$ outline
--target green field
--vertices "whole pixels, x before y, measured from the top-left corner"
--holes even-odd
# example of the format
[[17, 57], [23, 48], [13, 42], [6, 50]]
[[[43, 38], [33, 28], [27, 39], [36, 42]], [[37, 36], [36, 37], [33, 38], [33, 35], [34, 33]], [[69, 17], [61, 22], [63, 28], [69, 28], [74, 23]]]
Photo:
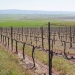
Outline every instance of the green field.
[[30, 74], [34, 75], [32, 72], [22, 67], [22, 65], [20, 65], [20, 62], [16, 56], [9, 52], [5, 51], [3, 51], [5, 50], [1, 48], [1, 45], [0, 48], [0, 75], [32, 75]]
[[0, 26], [3, 27], [11, 27], [9, 26], [18, 27], [35, 27], [46, 26], [47, 24], [47, 22], [45, 21], [40, 21], [32, 20], [28, 20], [26, 21], [12, 21], [0, 22]]
[[58, 21], [54, 21], [53, 23], [53, 21], [45, 20], [40, 20], [42, 21], [36, 20], [27, 20], [25, 21], [6, 21], [0, 22], [0, 27], [11, 27], [9, 26], [18, 27], [41, 27], [42, 26], [47, 27], [48, 26], [48, 22], [50, 22], [52, 27], [56, 27], [65, 26], [75, 26], [75, 22], [67, 22], [61, 21], [63, 22]]
[[[75, 21], [72, 21], [72, 18], [69, 22], [68, 20], [67, 22], [68, 18], [66, 20], [64, 16], [64, 18], [62, 17], [64, 19], [60, 19], [60, 16], [56, 18], [55, 14], [53, 17], [50, 15], [0, 15], [0, 27], [11, 27], [9, 26], [18, 27], [41, 27], [42, 26], [47, 27], [48, 23], [49, 22], [50, 22], [52, 27], [66, 26], [75, 26]], [[51, 16], [51, 17], [50, 18], [50, 16]]]

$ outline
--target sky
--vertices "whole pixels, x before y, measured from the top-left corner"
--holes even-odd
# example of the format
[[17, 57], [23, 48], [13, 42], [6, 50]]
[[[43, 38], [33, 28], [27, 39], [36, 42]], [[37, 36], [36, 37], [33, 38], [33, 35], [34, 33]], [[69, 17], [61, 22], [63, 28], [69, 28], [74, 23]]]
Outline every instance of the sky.
[[15, 9], [28, 10], [39, 10], [52, 11], [73, 11], [71, 12], [75, 11], [75, 0], [0, 0], [0, 10], [9, 9]]

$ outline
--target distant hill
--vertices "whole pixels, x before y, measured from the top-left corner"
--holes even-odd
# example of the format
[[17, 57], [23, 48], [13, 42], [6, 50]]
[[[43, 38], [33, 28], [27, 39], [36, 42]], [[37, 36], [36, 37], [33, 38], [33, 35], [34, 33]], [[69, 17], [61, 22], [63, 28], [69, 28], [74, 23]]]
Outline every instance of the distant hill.
[[33, 10], [19, 10], [11, 9], [9, 10], [0, 10], [0, 14], [51, 14], [55, 15], [64, 14], [71, 14], [75, 15], [75, 12], [63, 11], [45, 11]]

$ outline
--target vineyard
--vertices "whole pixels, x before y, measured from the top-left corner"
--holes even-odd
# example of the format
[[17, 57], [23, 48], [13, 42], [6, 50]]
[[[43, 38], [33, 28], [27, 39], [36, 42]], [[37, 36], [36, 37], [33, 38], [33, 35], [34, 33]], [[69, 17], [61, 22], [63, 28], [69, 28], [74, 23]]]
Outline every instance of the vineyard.
[[24, 62], [24, 66], [31, 70], [36, 74], [34, 75], [75, 75], [75, 65], [74, 67], [75, 63], [75, 27], [73, 26], [62, 26], [52, 27], [50, 26], [50, 22], [48, 22], [48, 27], [40, 27], [36, 28], [38, 27], [33, 28], [29, 27], [25, 28], [27, 27], [17, 28], [12, 27], [6, 28], [8, 27], [4, 28], [0, 27], [0, 41], [3, 47], [7, 49], [7, 50], [12, 52], [16, 54], [21, 60], [23, 64]]

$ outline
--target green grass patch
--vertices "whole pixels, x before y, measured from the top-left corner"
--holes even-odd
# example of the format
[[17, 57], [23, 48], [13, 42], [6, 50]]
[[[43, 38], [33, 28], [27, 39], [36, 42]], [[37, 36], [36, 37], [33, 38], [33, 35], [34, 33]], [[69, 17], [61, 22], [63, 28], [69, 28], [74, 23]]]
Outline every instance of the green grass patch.
[[0, 46], [0, 75], [32, 75], [30, 74], [35, 75], [33, 74], [32, 73], [32, 72], [22, 67], [23, 66], [18, 63], [20, 62], [16, 56], [6, 51], [4, 51]]
[[[67, 75], [65, 74], [71, 75], [75, 75], [75, 66], [73, 65], [67, 60], [63, 57], [54, 56], [53, 59], [52, 63], [53, 62], [52, 64], [54, 69], [60, 73], [60, 75]], [[48, 65], [48, 61], [49, 61], [48, 57], [48, 53], [45, 52], [41, 50], [37, 49], [35, 49], [35, 54], [34, 52], [35, 59], [38, 59], [36, 60], [46, 65]], [[27, 46], [26, 44], [25, 49], [25, 54], [26, 54], [31, 57], [32, 55], [32, 47], [31, 46]], [[18, 45], [18, 49], [22, 50], [22, 44], [19, 43]]]
[[68, 75], [66, 74], [71, 75], [75, 75], [75, 66], [69, 63], [70, 62], [62, 57], [60, 57], [54, 56], [53, 61], [53, 66], [56, 70], [60, 72], [60, 75]]
[[45, 26], [47, 22], [45, 21], [46, 22], [42, 21], [36, 20], [38, 21], [34, 20], [27, 20], [25, 21], [10, 21], [0, 22], [0, 27], [11, 27], [9, 26], [18, 27], [38, 27]]
[[65, 21], [51, 20], [22, 20], [24, 21], [18, 20], [20, 21], [16, 20], [12, 20], [8, 21], [2, 21], [4, 22], [0, 21], [0, 27], [11, 27], [9, 26], [16, 27], [30, 27], [34, 28], [35, 27], [39, 27], [43, 26], [44, 27], [48, 27], [48, 22], [52, 23], [51, 24], [51, 27], [58, 27], [71, 26], [75, 26], [75, 22], [69, 22]]
[[[67, 75], [65, 74], [71, 75], [75, 75], [75, 66], [69, 63], [70, 62], [62, 57], [60, 57], [54, 56], [53, 59], [53, 68], [57, 70], [60, 74], [61, 75]], [[44, 64], [48, 65], [48, 61], [49, 61], [48, 57], [48, 53], [46, 53], [43, 51], [42, 51], [35, 49], [35, 59], [36, 59]], [[32, 47], [28, 46], [26, 46], [25, 49], [25, 53], [30, 56], [32, 55]]]

